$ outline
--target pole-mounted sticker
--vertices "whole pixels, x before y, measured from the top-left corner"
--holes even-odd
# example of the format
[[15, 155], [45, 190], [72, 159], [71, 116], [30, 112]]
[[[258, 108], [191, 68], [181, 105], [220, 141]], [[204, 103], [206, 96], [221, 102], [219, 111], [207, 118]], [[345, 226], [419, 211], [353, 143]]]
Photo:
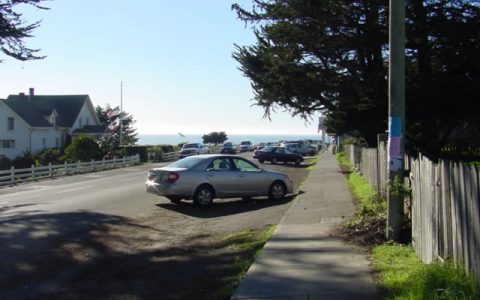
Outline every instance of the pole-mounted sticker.
[[389, 146], [388, 153], [388, 169], [394, 171], [398, 171], [402, 169], [403, 162], [403, 158], [401, 154], [401, 141], [403, 133], [402, 130], [402, 121], [400, 117], [389, 117], [389, 133], [388, 148]]

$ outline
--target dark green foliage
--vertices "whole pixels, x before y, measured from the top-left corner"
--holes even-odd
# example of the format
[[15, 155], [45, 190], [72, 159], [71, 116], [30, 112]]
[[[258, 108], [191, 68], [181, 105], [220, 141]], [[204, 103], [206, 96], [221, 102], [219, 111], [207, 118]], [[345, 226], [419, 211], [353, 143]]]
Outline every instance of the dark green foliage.
[[[387, 128], [388, 104], [388, 0], [357, 0], [353, 1], [335, 0], [320, 1], [302, 0], [255, 0], [251, 12], [236, 4], [232, 6], [239, 18], [247, 24], [252, 24], [257, 40], [256, 44], [251, 46], [237, 46], [233, 56], [239, 63], [241, 72], [250, 79], [254, 92], [254, 104], [264, 108], [266, 118], [273, 110], [286, 110], [307, 120], [314, 114], [324, 113], [328, 133], [346, 134], [358, 138], [363, 138], [370, 145], [376, 145], [377, 133], [384, 133]], [[480, 48], [480, 0], [408, 0], [406, 15], [406, 59], [407, 81], [406, 102], [407, 148], [435, 157], [449, 140], [452, 130], [460, 127], [469, 132], [477, 132], [480, 128], [478, 113], [480, 107]]]
[[29, 151], [25, 151], [24, 150], [23, 155], [19, 156], [12, 160], [12, 164], [16, 169], [27, 168], [31, 168], [32, 165], [35, 165], [35, 161], [31, 152]]
[[225, 132], [221, 131], [223, 132], [212, 132], [208, 134], [204, 134], [202, 137], [204, 145], [205, 144], [211, 143], [212, 144], [221, 144], [227, 140], [228, 138]]
[[115, 153], [116, 156], [120, 156], [120, 154], [126, 154], [126, 151], [120, 151], [120, 128], [122, 128], [122, 146], [130, 146], [134, 145], [138, 140], [136, 129], [133, 126], [136, 121], [133, 118], [133, 116], [126, 112], [123, 112], [122, 122], [123, 126], [122, 127], [118, 126], [118, 127], [112, 129], [108, 129], [108, 126], [112, 124], [118, 118], [116, 117], [108, 118], [107, 113], [111, 108], [109, 104], [104, 108], [97, 106], [96, 109], [97, 116], [102, 124], [105, 124], [107, 127], [105, 134], [106, 135], [99, 139], [100, 148], [101, 148], [104, 155], [111, 154]]
[[63, 159], [62, 158], [63, 154], [61, 150], [59, 149], [54, 148], [50, 148], [40, 152], [34, 155], [34, 159], [36, 163], [37, 164], [41, 166], [45, 166], [49, 164], [50, 163], [53, 165], [63, 163]]
[[39, 5], [45, 0], [17, 0], [13, 1], [9, 0], [0, 0], [0, 49], [4, 54], [23, 61], [30, 60], [43, 59], [45, 56], [38, 56], [37, 54], [39, 50], [26, 47], [23, 39], [31, 37], [34, 30], [40, 25], [40, 21], [28, 24], [22, 18], [22, 14], [15, 11], [15, 6], [19, 4], [26, 4], [31, 5], [40, 9], [49, 9]]
[[12, 161], [8, 158], [2, 155], [0, 155], [0, 170], [6, 170], [10, 169], [12, 165]]
[[153, 161], [157, 161], [155, 162], [161, 161], [163, 152], [161, 147], [157, 146], [151, 146], [147, 148], [148, 153], [151, 155], [154, 154], [152, 155], [154, 156], [149, 158], [153, 160]]
[[86, 136], [80, 136], [75, 138], [70, 145], [66, 147], [64, 156], [65, 160], [70, 161], [89, 161], [93, 159], [95, 160], [102, 159], [103, 155], [99, 146], [96, 140], [90, 137]]

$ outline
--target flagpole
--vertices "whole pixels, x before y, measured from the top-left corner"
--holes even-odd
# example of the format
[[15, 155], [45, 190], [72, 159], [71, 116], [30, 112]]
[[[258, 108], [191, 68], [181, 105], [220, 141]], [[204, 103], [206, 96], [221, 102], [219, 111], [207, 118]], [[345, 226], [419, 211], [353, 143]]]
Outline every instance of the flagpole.
[[123, 81], [121, 81], [120, 92], [120, 129], [119, 142], [119, 146], [123, 145], [122, 144], [123, 132]]

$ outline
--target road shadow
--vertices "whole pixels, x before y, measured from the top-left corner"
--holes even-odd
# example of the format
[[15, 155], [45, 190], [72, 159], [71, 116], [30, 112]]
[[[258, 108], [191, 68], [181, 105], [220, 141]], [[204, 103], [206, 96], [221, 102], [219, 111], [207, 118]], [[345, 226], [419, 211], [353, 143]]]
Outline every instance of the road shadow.
[[247, 200], [243, 200], [239, 198], [229, 199], [215, 199], [213, 203], [208, 207], [198, 207], [190, 200], [184, 200], [177, 204], [171, 203], [169, 202], [156, 204], [156, 206], [165, 209], [197, 218], [216, 218], [231, 215], [239, 214], [256, 210], [259, 210], [278, 205], [282, 205], [291, 201], [297, 196], [297, 194], [284, 197], [282, 200], [271, 200], [265, 197], [254, 198]]
[[[186, 299], [228, 299], [232, 290], [224, 287], [235, 287], [238, 282], [238, 259], [252, 261], [256, 252], [264, 246], [246, 233], [229, 235], [199, 229], [180, 238], [176, 230], [160, 230], [154, 226], [135, 223], [130, 219], [118, 216], [82, 211], [73, 213], [43, 214], [27, 214], [3, 213], [0, 222], [0, 252], [2, 256], [0, 263], [0, 299]], [[212, 210], [194, 209], [201, 215], [210, 213], [217, 214], [222, 210], [239, 213], [245, 210], [259, 209], [274, 205], [274, 201], [262, 200], [255, 200], [251, 202], [234, 201], [213, 206]], [[189, 210], [195, 208], [189, 205], [179, 205], [177, 209]], [[255, 243], [254, 248], [240, 246], [250, 243]], [[161, 218], [152, 223], [164, 222]], [[296, 242], [303, 242], [296, 237]]]
[[52, 280], [68, 281], [78, 268], [88, 265], [94, 259], [119, 255], [106, 244], [102, 238], [109, 233], [113, 226], [121, 225], [143, 229], [138, 225], [130, 223], [128, 219], [121, 217], [83, 211], [70, 213], [45, 214], [40, 211], [29, 211], [15, 212], [16, 207], [21, 209], [22, 205], [14, 207], [4, 207], [0, 212], [0, 251], [1, 255], [0, 266], [0, 299], [35, 299], [37, 293], [41, 293], [55, 288], [58, 283], [52, 284]]
[[299, 165], [297, 165], [289, 163], [285, 164], [281, 163], [274, 164], [268, 163], [265, 163], [258, 165], [263, 169], [269, 170], [268, 169], [280, 166], [289, 168], [293, 168], [304, 169], [309, 167], [315, 165], [315, 163], [303, 163]]

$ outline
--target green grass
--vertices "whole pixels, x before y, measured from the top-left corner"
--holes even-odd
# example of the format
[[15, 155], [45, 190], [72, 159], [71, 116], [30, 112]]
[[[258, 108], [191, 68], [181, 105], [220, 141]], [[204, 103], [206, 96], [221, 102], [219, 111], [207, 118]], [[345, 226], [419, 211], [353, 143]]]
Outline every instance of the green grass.
[[269, 240], [276, 228], [276, 225], [271, 225], [265, 230], [246, 230], [227, 235], [223, 240], [233, 250], [238, 250], [239, 254], [235, 256], [233, 267], [235, 271], [235, 275], [236, 279], [231, 284], [227, 284], [221, 291], [218, 291], [219, 299], [225, 299], [230, 297], [233, 293], [238, 283], [243, 278], [255, 259], [259, 254], [266, 242]]
[[322, 156], [318, 155], [317, 156], [310, 158], [305, 159], [305, 163], [308, 165], [307, 169], [310, 173], [312, 171], [316, 163], [318, 163], [320, 161], [321, 157]]
[[381, 198], [377, 193], [369, 184], [363, 176], [356, 172], [353, 172], [353, 166], [342, 152], [336, 154], [337, 160], [339, 164], [349, 169], [350, 173], [346, 175], [349, 188], [358, 201], [359, 203], [359, 207], [354, 218], [346, 225], [350, 227], [369, 226], [367, 223], [380, 222], [386, 218], [386, 212], [387, 208], [386, 204], [386, 200]]
[[427, 265], [423, 263], [416, 256], [412, 247], [398, 244], [384, 244], [373, 249], [373, 261], [374, 266], [379, 272], [381, 282], [388, 290], [390, 295], [387, 299], [393, 299], [397, 300], [406, 299], [424, 300], [437, 299], [463, 299], [467, 300], [480, 298], [479, 290], [475, 278], [466, 276], [465, 272], [463, 267], [455, 265], [450, 262], [443, 263], [438, 262]]

